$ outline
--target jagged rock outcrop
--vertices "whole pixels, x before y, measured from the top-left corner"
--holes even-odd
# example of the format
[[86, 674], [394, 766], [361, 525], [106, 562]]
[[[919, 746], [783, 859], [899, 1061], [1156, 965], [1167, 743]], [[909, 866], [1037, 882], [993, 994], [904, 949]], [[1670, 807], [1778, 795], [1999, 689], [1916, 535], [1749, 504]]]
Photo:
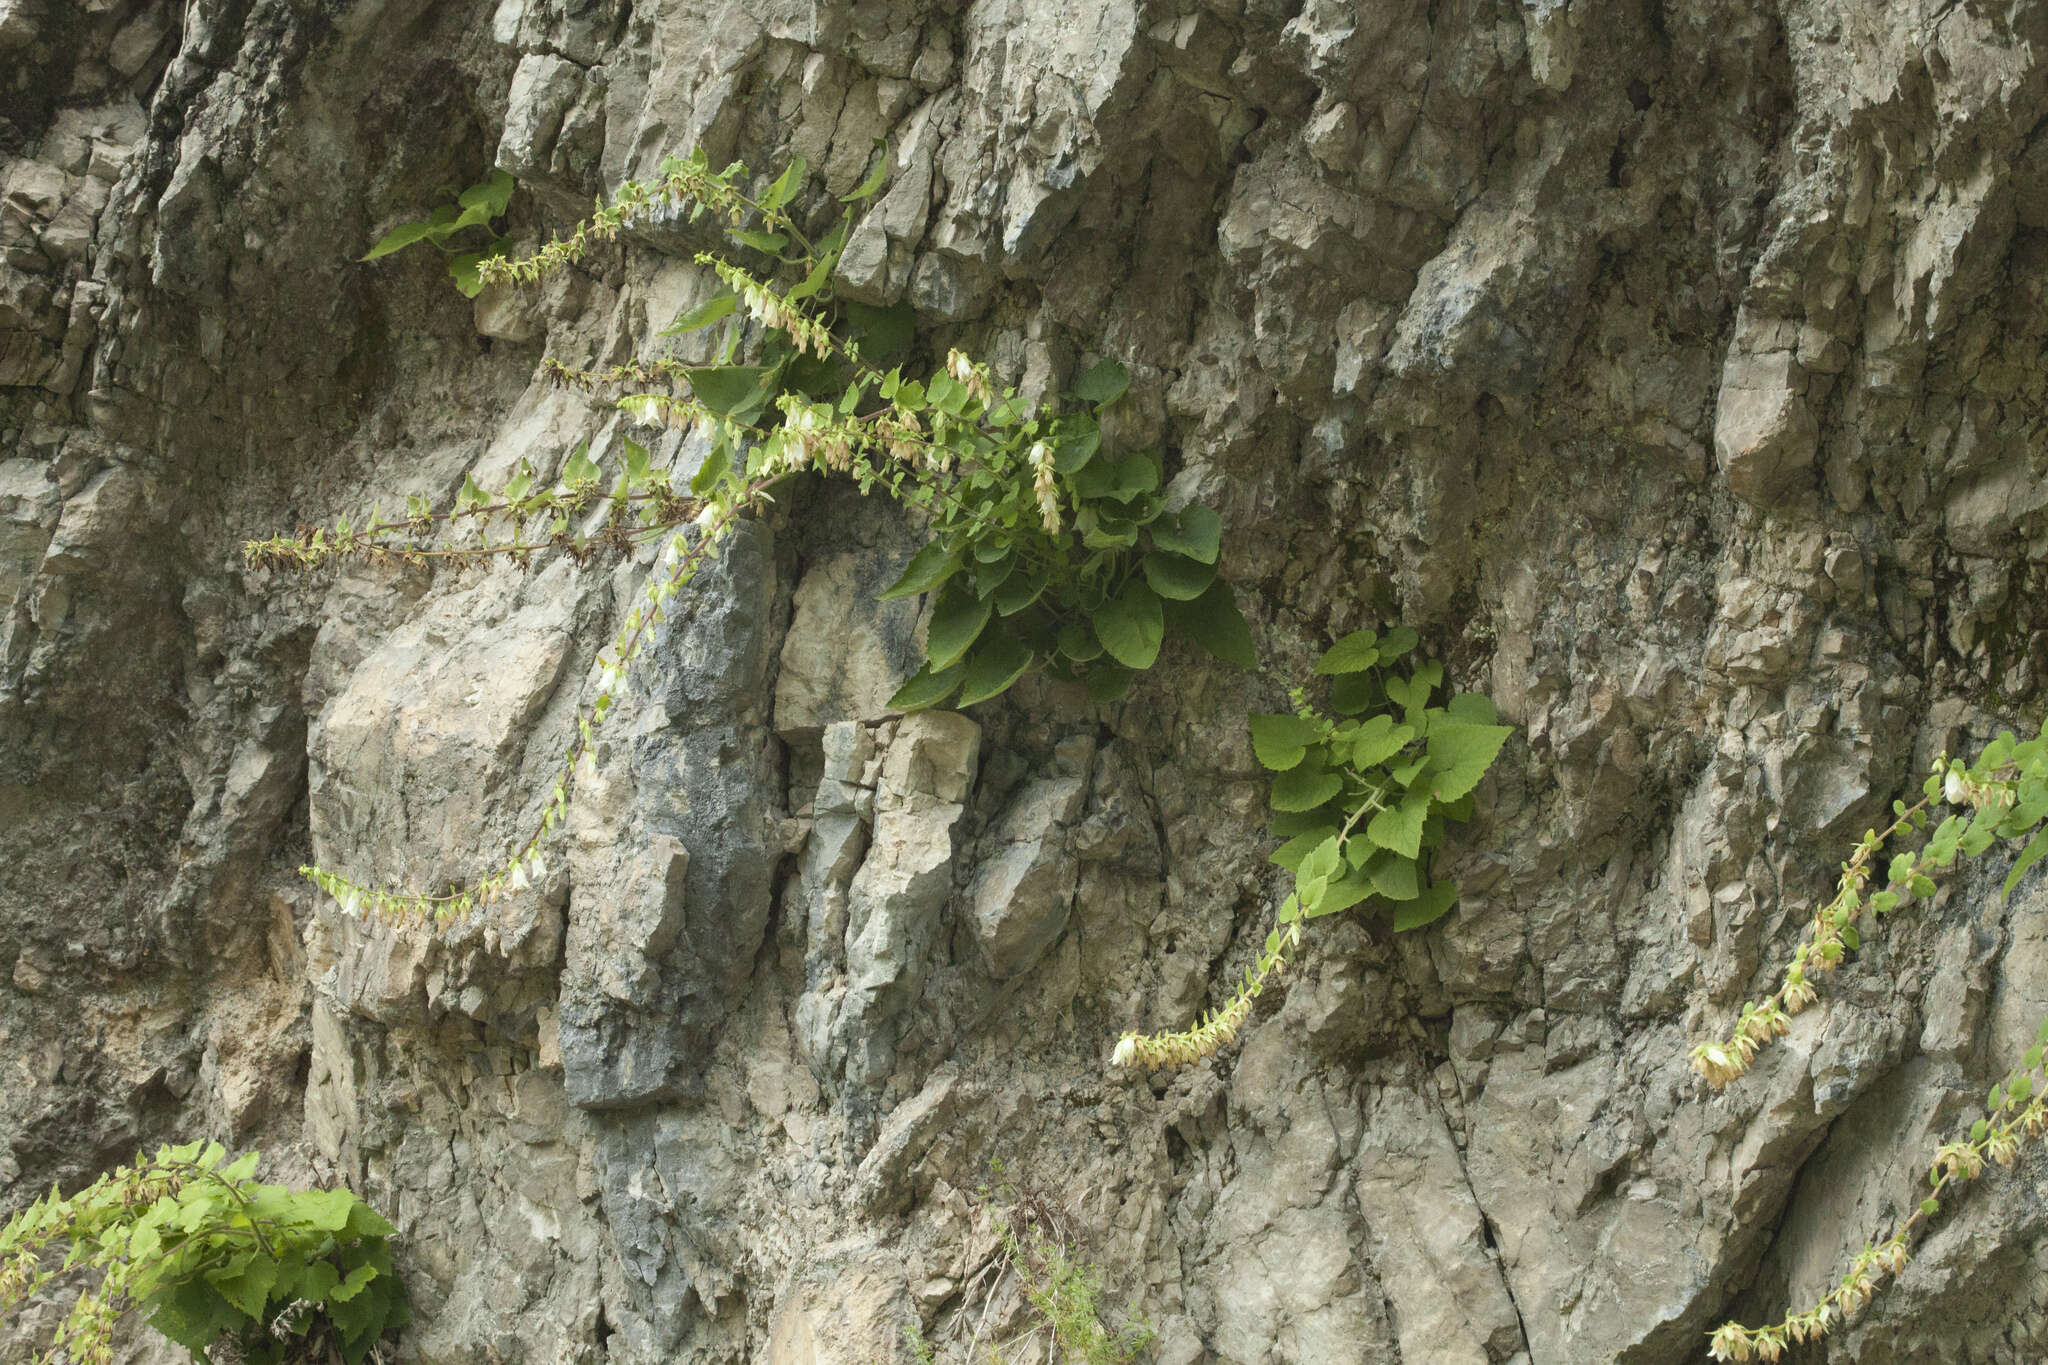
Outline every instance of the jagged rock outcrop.
[[[13, 1200], [174, 1132], [266, 1145], [284, 1177], [345, 1179], [398, 1222], [418, 1316], [405, 1359], [816, 1364], [906, 1360], [905, 1327], [966, 1338], [989, 1293], [991, 1162], [1056, 1207], [1114, 1296], [1152, 1319], [1160, 1363], [1692, 1361], [1721, 1315], [1768, 1313], [1825, 1288], [2048, 1013], [2042, 889], [1999, 903], [1987, 873], [1888, 923], [1745, 1085], [1708, 1096], [1684, 1058], [1778, 963], [1852, 840], [1942, 752], [2039, 719], [2048, 660], [2042, 350], [2048, 315], [2048, 6], [1852, 0], [1154, 1], [1095, 5], [583, 0], [0, 0], [0, 1037], [0, 1180]], [[802, 154], [821, 221], [882, 139], [894, 176], [851, 240], [839, 286], [868, 301], [910, 300], [931, 350], [961, 345], [1042, 396], [1103, 355], [1134, 376], [1112, 436], [1167, 451], [1177, 493], [1223, 510], [1226, 560], [1267, 661], [1257, 676], [1177, 654], [1113, 707], [1039, 680], [966, 715], [894, 716], [885, 699], [918, 658], [915, 606], [872, 600], [917, 542], [890, 507], [822, 486], [738, 538], [654, 651], [605, 739], [545, 884], [439, 937], [341, 918], [292, 874], [307, 859], [419, 886], [478, 872], [537, 812], [608, 633], [648, 566], [281, 576], [241, 566], [242, 537], [561, 462], [581, 440], [604, 459], [634, 432], [613, 409], [535, 375], [543, 355], [579, 364], [636, 356], [709, 287], [687, 230], [655, 223], [531, 294], [460, 299], [434, 259], [353, 260], [378, 233], [495, 166], [519, 177], [512, 232], [529, 244], [691, 144], [763, 167]], [[1244, 714], [1273, 707], [1331, 634], [1398, 615], [1520, 728], [1445, 865], [1466, 890], [1454, 916], [1412, 937], [1339, 916], [1215, 1063], [1146, 1079], [1108, 1068], [1117, 1031], [1185, 1024], [1250, 962], [1276, 899]], [[2048, 1210], [2038, 1155], [1957, 1201], [1896, 1286], [1810, 1360], [2021, 1362], [2048, 1352]], [[687, 470], [704, 452], [670, 434], [655, 459]]]

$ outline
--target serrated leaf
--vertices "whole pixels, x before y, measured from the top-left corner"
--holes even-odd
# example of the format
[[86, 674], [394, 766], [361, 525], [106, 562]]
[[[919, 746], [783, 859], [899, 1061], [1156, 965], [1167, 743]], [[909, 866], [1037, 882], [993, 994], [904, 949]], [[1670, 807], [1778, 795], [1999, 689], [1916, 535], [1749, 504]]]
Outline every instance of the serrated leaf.
[[1304, 765], [1279, 773], [1273, 781], [1269, 802], [1274, 810], [1286, 812], [1297, 812], [1315, 809], [1331, 799], [1342, 789], [1342, 778], [1338, 774]]
[[1219, 579], [1200, 597], [1191, 602], [1166, 601], [1165, 610], [1174, 630], [1222, 661], [1246, 669], [1257, 668], [1257, 652], [1250, 630], [1239, 610], [1231, 586]]
[[1839, 930], [1840, 937], [1844, 945], [1851, 950], [1860, 949], [1860, 932], [1852, 925], [1846, 925]]
[[1353, 907], [1373, 894], [1372, 885], [1365, 877], [1355, 875], [1328, 883], [1313, 909], [1306, 912], [1306, 917], [1313, 918], [1334, 914]]
[[1143, 555], [1141, 567], [1148, 584], [1160, 597], [1180, 601], [1191, 601], [1199, 598], [1215, 582], [1216, 570], [1213, 563], [1205, 563], [1179, 555], [1154, 551]]
[[1480, 725], [1492, 725], [1498, 722], [1498, 711], [1491, 699], [1484, 694], [1468, 692], [1455, 693], [1445, 707], [1451, 717], [1457, 720]]
[[1315, 724], [1297, 715], [1253, 715], [1248, 720], [1256, 756], [1262, 765], [1274, 771], [1284, 771], [1296, 767], [1301, 761], [1308, 747], [1321, 741], [1321, 731]]
[[1363, 773], [1398, 755], [1414, 738], [1414, 729], [1404, 724], [1397, 724], [1391, 716], [1384, 713], [1370, 717], [1361, 723], [1354, 740], [1350, 758], [1350, 765]]
[[935, 669], [945, 669], [964, 656], [988, 623], [992, 610], [992, 603], [976, 594], [958, 579], [946, 583], [935, 603], [927, 634], [927, 652], [930, 666]]
[[928, 662], [890, 697], [887, 706], [891, 709], [908, 713], [928, 709], [945, 701], [960, 686], [966, 671], [965, 662], [958, 663], [947, 669], [934, 671]]
[[1424, 888], [1416, 898], [1397, 907], [1392, 917], [1391, 926], [1394, 932], [1405, 932], [1427, 926], [1443, 916], [1458, 901], [1458, 890], [1454, 883], [1440, 882]]
[[1425, 789], [1409, 791], [1399, 805], [1376, 813], [1368, 824], [1366, 832], [1375, 844], [1412, 859], [1419, 856], [1421, 849], [1421, 836], [1431, 797]]
[[1327, 676], [1357, 673], [1375, 666], [1380, 658], [1377, 633], [1370, 630], [1360, 630], [1341, 637], [1319, 660], [1313, 671], [1318, 675]]
[[1076, 380], [1073, 392], [1082, 400], [1098, 407], [1113, 402], [1127, 390], [1129, 382], [1128, 372], [1120, 362], [1109, 357], [1099, 361]]
[[1314, 849], [1337, 834], [1338, 826], [1331, 824], [1323, 824], [1289, 839], [1269, 857], [1269, 861], [1292, 872], [1298, 872], [1301, 864]]
[[1440, 801], [1453, 801], [1470, 792], [1484, 776], [1512, 731], [1511, 727], [1440, 720], [1431, 726], [1426, 739], [1426, 751], [1435, 770], [1430, 789]]
[[998, 631], [982, 642], [968, 657], [958, 705], [963, 708], [994, 697], [1006, 690], [1027, 672], [1034, 661], [1034, 656], [1028, 647], [1005, 632]]
[[734, 312], [738, 302], [737, 295], [729, 291], [715, 294], [677, 317], [671, 325], [656, 335], [664, 338], [685, 334], [716, 323]]
[[1397, 853], [1382, 848], [1369, 860], [1366, 870], [1376, 892], [1389, 901], [1404, 902], [1414, 899], [1421, 891], [1417, 861], [1402, 857]]
[[1970, 1142], [1981, 1142], [1989, 1133], [1989, 1122], [1984, 1119], [1979, 1119], [1973, 1123], [1970, 1132]]
[[1147, 669], [1155, 662], [1164, 638], [1164, 617], [1160, 599], [1142, 579], [1134, 578], [1127, 582], [1119, 596], [1106, 603], [1091, 619], [1095, 633], [1110, 656], [1126, 667], [1139, 670]]
[[1220, 555], [1221, 516], [1209, 507], [1196, 504], [1182, 509], [1179, 513], [1153, 521], [1148, 530], [1157, 549], [1183, 555], [1204, 564], [1214, 565]]

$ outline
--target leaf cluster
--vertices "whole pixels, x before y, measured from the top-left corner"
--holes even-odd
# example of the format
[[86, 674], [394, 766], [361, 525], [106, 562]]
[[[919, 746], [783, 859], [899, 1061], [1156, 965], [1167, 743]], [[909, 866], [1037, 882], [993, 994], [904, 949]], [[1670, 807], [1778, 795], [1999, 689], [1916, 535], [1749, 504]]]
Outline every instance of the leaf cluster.
[[1198, 504], [1167, 510], [1162, 457], [1152, 451], [1105, 451], [1101, 416], [1129, 387], [1124, 366], [1106, 359], [1080, 377], [1064, 412], [1025, 415], [1011, 390], [990, 395], [971, 368], [961, 378], [942, 371], [916, 388], [892, 373], [883, 394], [926, 407], [927, 419], [961, 474], [931, 507], [930, 538], [882, 598], [934, 594], [923, 666], [890, 700], [900, 710], [919, 710], [949, 701], [964, 707], [996, 696], [1037, 666], [1063, 681], [1082, 682], [1093, 700], [1110, 702], [1124, 695], [1136, 673], [1153, 667], [1169, 634], [1180, 634], [1228, 663], [1256, 666], [1254, 645], [1228, 584], [1218, 578], [1221, 520], [1216, 511]]
[[382, 1333], [410, 1319], [387, 1243], [395, 1229], [347, 1189], [298, 1191], [255, 1181], [256, 1152], [228, 1163], [219, 1143], [168, 1146], [108, 1174], [68, 1198], [55, 1189], [0, 1227], [0, 1314], [68, 1288], [74, 1301], [43, 1360], [111, 1361], [113, 1323], [133, 1307], [148, 1313], [149, 1324], [202, 1360], [226, 1342], [248, 1362], [280, 1362], [329, 1347], [348, 1365], [363, 1362]]
[[[448, 273], [463, 296], [474, 298], [482, 289], [481, 269], [483, 261], [504, 256], [508, 242], [491, 225], [505, 213], [517, 181], [507, 172], [495, 169], [486, 180], [459, 191], [452, 186], [442, 186], [441, 194], [449, 201], [436, 206], [426, 219], [402, 223], [388, 231], [360, 260], [371, 261], [424, 241], [448, 255]], [[468, 235], [469, 246], [450, 246], [450, 240]], [[480, 245], [474, 239], [479, 231], [484, 238]]]
[[1456, 885], [1429, 880], [1428, 855], [1444, 841], [1447, 822], [1470, 819], [1473, 793], [1511, 733], [1483, 694], [1457, 692], [1440, 705], [1432, 700], [1443, 682], [1443, 666], [1434, 660], [1407, 661], [1419, 642], [1416, 631], [1398, 624], [1382, 632], [1361, 629], [1338, 640], [1316, 664], [1316, 674], [1330, 679], [1327, 713], [1310, 704], [1305, 689], [1295, 689], [1293, 714], [1251, 716], [1250, 727], [1259, 763], [1275, 773], [1270, 792], [1273, 834], [1286, 840], [1271, 860], [1295, 873], [1296, 885], [1278, 915], [1282, 926], [1360, 906], [1388, 914], [1396, 932], [1429, 925], [1457, 902]]

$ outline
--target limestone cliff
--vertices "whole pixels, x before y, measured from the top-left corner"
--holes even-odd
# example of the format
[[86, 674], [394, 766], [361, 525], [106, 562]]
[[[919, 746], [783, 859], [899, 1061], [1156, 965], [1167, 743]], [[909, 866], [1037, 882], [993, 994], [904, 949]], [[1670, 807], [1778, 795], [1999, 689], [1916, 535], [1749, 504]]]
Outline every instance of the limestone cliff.
[[[0, 1061], [0, 1181], [12, 1200], [174, 1133], [262, 1144], [287, 1176], [345, 1178], [402, 1227], [419, 1362], [900, 1362], [908, 1323], [942, 1338], [979, 1305], [991, 1161], [1056, 1201], [1111, 1292], [1155, 1323], [1161, 1364], [1689, 1362], [1720, 1315], [1767, 1312], [1828, 1286], [2048, 1011], [2048, 892], [1968, 879], [1885, 927], [1749, 1083], [1710, 1097], [1684, 1058], [1780, 961], [1852, 839], [1941, 752], [2039, 718], [2048, 659], [2042, 361], [2048, 304], [2048, 5], [1946, 0], [981, 0], [0, 0]], [[916, 661], [917, 608], [872, 600], [917, 542], [893, 509], [823, 485], [738, 539], [632, 694], [546, 885], [439, 940], [341, 919], [291, 872], [307, 858], [416, 885], [472, 874], [535, 812], [609, 626], [647, 570], [260, 575], [241, 568], [239, 540], [339, 512], [617, 447], [619, 414], [535, 376], [539, 359], [625, 360], [708, 288], [683, 234], [642, 233], [529, 296], [458, 297], [433, 259], [354, 260], [381, 231], [496, 166], [519, 177], [513, 231], [532, 243], [674, 150], [810, 163], [821, 210], [887, 137], [894, 177], [849, 247], [842, 289], [916, 306], [922, 345], [969, 349], [1037, 393], [1112, 355], [1134, 376], [1116, 436], [1168, 450], [1180, 490], [1224, 511], [1226, 566], [1264, 648], [1259, 676], [1180, 654], [1109, 708], [1040, 682], [968, 713], [894, 717], [882, 702]], [[1184, 1024], [1252, 959], [1277, 891], [1244, 714], [1272, 708], [1332, 634], [1398, 615], [1520, 727], [1448, 861], [1465, 901], [1421, 935], [1330, 919], [1232, 1053], [1149, 1083], [1107, 1066], [1118, 1030]], [[1810, 1360], [2019, 1362], [2048, 1352], [2048, 1218], [2038, 1156], [1960, 1200], [1897, 1285]]]

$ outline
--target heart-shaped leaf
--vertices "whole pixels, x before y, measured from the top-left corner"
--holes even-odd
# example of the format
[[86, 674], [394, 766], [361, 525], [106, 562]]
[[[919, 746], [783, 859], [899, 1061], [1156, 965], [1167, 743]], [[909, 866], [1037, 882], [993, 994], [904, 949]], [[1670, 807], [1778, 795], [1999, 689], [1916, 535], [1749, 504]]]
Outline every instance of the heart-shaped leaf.
[[1128, 582], [1118, 597], [1106, 603], [1093, 617], [1094, 632], [1110, 656], [1125, 667], [1141, 670], [1151, 667], [1157, 657], [1164, 635], [1164, 620], [1160, 599], [1144, 581], [1135, 577]]

